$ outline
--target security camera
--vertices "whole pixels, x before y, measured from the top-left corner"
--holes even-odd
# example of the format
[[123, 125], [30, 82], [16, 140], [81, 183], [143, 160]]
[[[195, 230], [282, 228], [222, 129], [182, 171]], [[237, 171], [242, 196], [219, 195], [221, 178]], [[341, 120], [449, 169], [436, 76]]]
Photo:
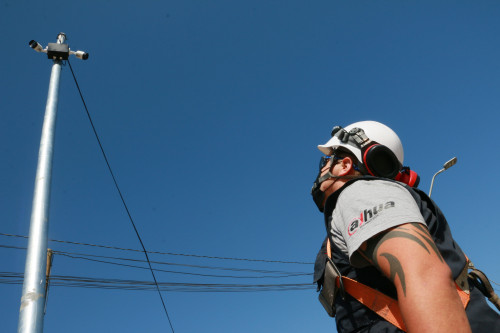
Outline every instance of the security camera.
[[70, 50], [68, 44], [64, 43], [66, 38], [65, 34], [61, 33], [58, 36], [58, 43], [48, 43], [47, 47], [44, 49], [37, 41], [33, 40], [29, 41], [29, 46], [37, 52], [46, 53], [48, 58], [55, 61], [61, 61], [68, 60], [70, 55], [74, 55], [78, 58], [84, 60], [88, 60], [89, 54], [83, 51], [74, 51]]
[[89, 54], [83, 51], [77, 51], [73, 53], [77, 58], [84, 60], [87, 60], [89, 56]]
[[35, 40], [31, 40], [29, 43], [30, 47], [34, 49], [34, 50], [38, 52], [42, 52], [43, 51], [43, 47], [36, 41]]

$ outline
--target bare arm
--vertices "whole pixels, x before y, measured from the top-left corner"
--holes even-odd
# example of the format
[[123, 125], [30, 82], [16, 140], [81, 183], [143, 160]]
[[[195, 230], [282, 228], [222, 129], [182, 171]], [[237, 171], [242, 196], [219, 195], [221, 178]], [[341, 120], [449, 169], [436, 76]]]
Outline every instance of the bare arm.
[[454, 284], [450, 269], [441, 256], [425, 226], [418, 223], [408, 223], [388, 230], [366, 241], [357, 252], [378, 269], [393, 282], [397, 290], [399, 306], [408, 332], [441, 332], [460, 333], [471, 332], [469, 323]]

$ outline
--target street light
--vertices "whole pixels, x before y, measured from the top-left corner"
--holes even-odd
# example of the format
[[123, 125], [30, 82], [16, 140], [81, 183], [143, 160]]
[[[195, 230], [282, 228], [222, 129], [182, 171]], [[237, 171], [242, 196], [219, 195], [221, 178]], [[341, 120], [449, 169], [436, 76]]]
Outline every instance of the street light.
[[429, 197], [431, 196], [434, 180], [437, 175], [443, 172], [451, 167], [457, 163], [457, 157], [455, 157], [451, 159], [444, 164], [442, 169], [435, 173], [432, 179], [430, 188], [429, 193]]

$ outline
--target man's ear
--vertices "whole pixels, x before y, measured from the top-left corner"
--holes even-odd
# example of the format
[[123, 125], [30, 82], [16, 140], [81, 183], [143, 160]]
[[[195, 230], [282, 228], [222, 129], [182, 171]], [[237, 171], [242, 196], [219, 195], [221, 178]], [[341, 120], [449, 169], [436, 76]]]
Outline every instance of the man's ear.
[[341, 169], [338, 175], [340, 176], [344, 176], [350, 174], [353, 170], [354, 172], [354, 164], [352, 158], [347, 156], [340, 162], [341, 168]]

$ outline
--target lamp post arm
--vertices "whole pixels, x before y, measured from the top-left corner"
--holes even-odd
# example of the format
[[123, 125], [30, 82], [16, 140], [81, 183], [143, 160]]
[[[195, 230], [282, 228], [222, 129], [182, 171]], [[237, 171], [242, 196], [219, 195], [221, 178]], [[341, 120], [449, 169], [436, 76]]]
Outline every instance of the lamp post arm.
[[431, 195], [433, 187], [435, 177], [439, 174], [445, 171], [447, 169], [442, 168], [444, 169], [442, 169], [435, 173], [432, 179], [430, 188], [429, 193], [429, 197], [431, 197]]

